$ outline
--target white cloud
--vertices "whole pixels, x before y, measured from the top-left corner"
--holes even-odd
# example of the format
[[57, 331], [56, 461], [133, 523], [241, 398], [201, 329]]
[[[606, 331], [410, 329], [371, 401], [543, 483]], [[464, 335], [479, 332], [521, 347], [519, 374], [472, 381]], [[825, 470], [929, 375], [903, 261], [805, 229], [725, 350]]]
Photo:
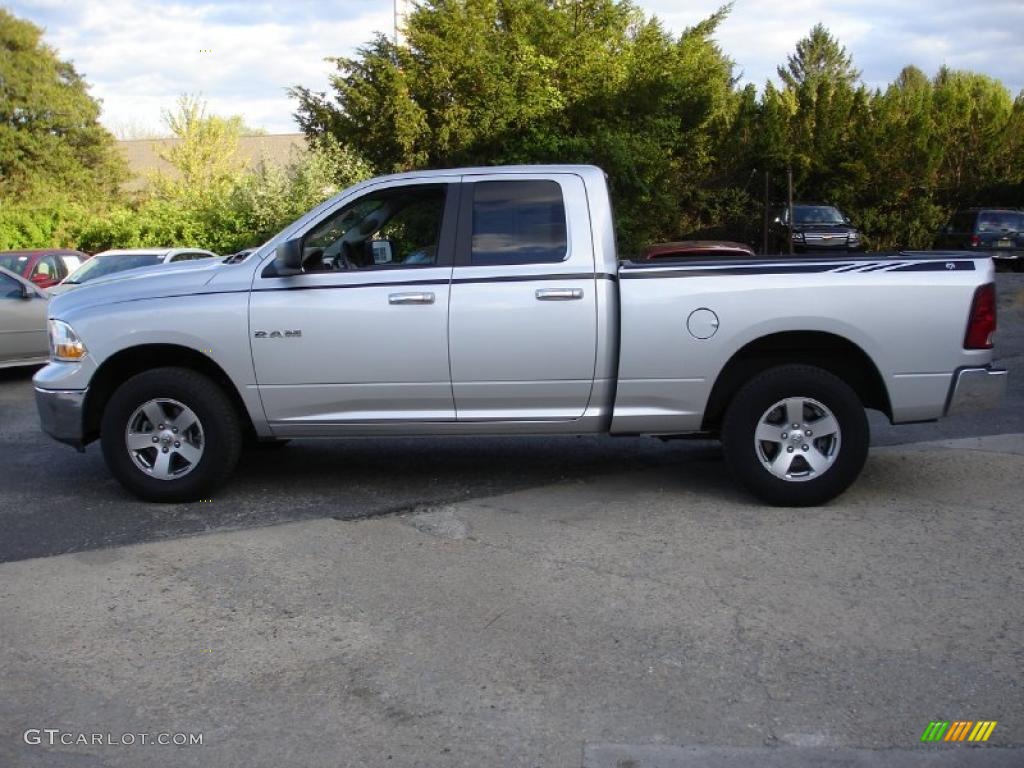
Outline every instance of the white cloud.
[[[745, 81], [761, 85], [769, 78], [776, 79], [775, 70], [815, 23], [821, 22], [847, 47], [868, 86], [881, 87], [892, 81], [903, 67], [912, 63], [931, 75], [942, 65], [971, 69], [999, 78], [1016, 95], [1024, 86], [1024, 39], [1019, 35], [1024, 28], [1024, 3], [1001, 0], [978, 0], [968, 3], [957, 0], [805, 0], [782, 2], [763, 0], [737, 0], [729, 17], [721, 26], [717, 38], [724, 51], [734, 59]], [[699, 0], [682, 5], [672, 0], [639, 0], [645, 11], [658, 15], [676, 33], [706, 17], [723, 4], [717, 0]]]
[[[289, 3], [183, 0], [160, 0], [146, 3], [130, 0], [13, 0], [11, 11], [46, 27], [46, 40], [83, 73], [103, 103], [103, 121], [110, 127], [129, 125], [148, 130], [161, 129], [161, 110], [171, 108], [180, 93], [202, 93], [215, 114], [241, 114], [249, 125], [275, 132], [296, 131], [292, 115], [296, 104], [284, 92], [295, 83], [325, 91], [329, 68], [324, 57], [350, 54], [376, 32], [392, 29], [392, 0], [295, 0]], [[969, 68], [1000, 78], [1015, 93], [1024, 88], [1024, 3], [994, 0], [965, 3], [959, 0], [797, 0], [738, 0], [716, 37], [745, 80], [760, 86], [815, 23], [821, 21], [849, 48], [868, 85], [882, 87], [911, 62], [930, 74], [942, 65]], [[646, 13], [655, 13], [676, 33], [708, 16], [722, 4], [719, 0], [639, 0]]]
[[377, 30], [388, 30], [392, 19], [390, 6], [353, 4], [350, 12], [336, 2], [312, 20], [280, 3], [278, 15], [248, 4], [237, 9], [233, 4], [140, 3], [129, 0], [78, 3], [49, 0], [29, 0], [14, 4], [13, 11], [47, 27], [46, 40], [72, 61], [92, 85], [92, 93], [103, 100], [102, 121], [109, 126], [130, 125], [155, 131], [161, 128], [161, 110], [171, 108], [180, 93], [202, 93], [213, 113], [242, 115], [248, 124], [274, 132], [297, 131], [292, 115], [295, 105], [284, 90], [299, 83], [319, 90], [326, 89], [329, 66], [324, 57], [350, 54]]

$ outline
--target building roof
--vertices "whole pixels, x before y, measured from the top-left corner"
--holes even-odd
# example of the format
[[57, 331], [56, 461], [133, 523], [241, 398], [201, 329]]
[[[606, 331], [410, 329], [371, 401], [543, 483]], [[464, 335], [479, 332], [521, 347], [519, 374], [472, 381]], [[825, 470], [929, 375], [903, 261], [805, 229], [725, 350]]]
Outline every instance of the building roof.
[[[123, 189], [130, 192], [142, 191], [148, 187], [150, 174], [159, 171], [175, 176], [177, 171], [159, 155], [182, 140], [175, 138], [119, 140], [116, 146], [128, 164], [130, 176]], [[304, 134], [300, 133], [248, 135], [240, 137], [236, 154], [241, 161], [250, 167], [258, 165], [261, 161], [284, 168], [290, 160], [293, 152], [306, 151], [307, 146]]]

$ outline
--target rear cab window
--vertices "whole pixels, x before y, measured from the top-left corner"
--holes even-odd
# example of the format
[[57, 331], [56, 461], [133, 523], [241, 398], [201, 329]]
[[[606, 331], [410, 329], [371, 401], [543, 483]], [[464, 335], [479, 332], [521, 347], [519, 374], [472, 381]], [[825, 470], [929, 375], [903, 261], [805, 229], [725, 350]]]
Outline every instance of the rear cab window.
[[472, 218], [470, 264], [476, 266], [517, 265], [564, 262], [568, 256], [566, 213], [561, 186], [553, 180], [499, 180], [472, 183]]

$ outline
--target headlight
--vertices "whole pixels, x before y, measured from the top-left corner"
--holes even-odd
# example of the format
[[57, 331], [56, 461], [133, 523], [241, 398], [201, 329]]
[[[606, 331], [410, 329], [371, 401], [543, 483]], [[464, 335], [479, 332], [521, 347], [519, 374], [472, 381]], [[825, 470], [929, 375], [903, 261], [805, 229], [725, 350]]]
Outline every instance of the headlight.
[[87, 354], [87, 349], [71, 326], [62, 321], [50, 319], [48, 324], [50, 355], [52, 360], [59, 361], [72, 362], [80, 360]]
[[796, 240], [803, 240], [804, 238], [804, 233], [802, 232], [794, 232], [793, 235], [793, 239]]

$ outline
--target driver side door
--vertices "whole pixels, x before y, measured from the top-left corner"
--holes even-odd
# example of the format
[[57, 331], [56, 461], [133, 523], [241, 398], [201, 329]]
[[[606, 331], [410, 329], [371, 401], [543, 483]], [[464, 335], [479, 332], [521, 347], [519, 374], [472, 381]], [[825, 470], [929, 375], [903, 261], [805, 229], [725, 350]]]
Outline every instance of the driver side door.
[[394, 423], [455, 421], [455, 413], [448, 359], [448, 308], [459, 194], [458, 177], [442, 177], [435, 181], [419, 179], [375, 186], [347, 200], [310, 225], [302, 235], [303, 273], [277, 277], [272, 259], [259, 267], [250, 298], [250, 341], [258, 386], [266, 415], [275, 434], [283, 436], [365, 433]]

